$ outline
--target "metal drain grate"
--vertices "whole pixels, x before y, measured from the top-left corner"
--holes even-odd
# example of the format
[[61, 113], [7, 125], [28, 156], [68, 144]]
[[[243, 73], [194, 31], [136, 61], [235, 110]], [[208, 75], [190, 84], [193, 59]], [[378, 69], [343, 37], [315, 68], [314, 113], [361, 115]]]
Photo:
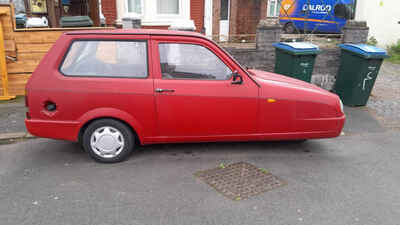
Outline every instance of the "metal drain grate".
[[258, 168], [248, 163], [243, 162], [239, 162], [224, 166], [223, 164], [216, 168], [203, 171], [197, 171], [194, 175], [202, 180], [219, 192], [230, 199], [237, 200], [245, 199], [250, 197], [267, 191], [281, 186], [287, 184], [267, 171], [268, 170]]

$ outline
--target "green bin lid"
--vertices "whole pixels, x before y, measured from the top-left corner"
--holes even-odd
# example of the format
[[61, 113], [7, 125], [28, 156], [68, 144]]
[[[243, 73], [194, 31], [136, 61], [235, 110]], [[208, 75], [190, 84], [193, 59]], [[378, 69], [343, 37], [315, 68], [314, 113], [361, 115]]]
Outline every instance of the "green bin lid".
[[355, 53], [366, 58], [385, 58], [389, 57], [387, 54], [386, 50], [373, 46], [365, 44], [340, 44], [339, 47], [344, 50]]
[[316, 54], [320, 53], [320, 50], [318, 46], [311, 43], [305, 42], [281, 42], [273, 44], [274, 47], [285, 51], [296, 55]]
[[60, 25], [63, 27], [84, 27], [91, 26], [93, 25], [93, 21], [91, 20], [89, 16], [64, 16], [66, 17], [61, 17], [60, 21]]

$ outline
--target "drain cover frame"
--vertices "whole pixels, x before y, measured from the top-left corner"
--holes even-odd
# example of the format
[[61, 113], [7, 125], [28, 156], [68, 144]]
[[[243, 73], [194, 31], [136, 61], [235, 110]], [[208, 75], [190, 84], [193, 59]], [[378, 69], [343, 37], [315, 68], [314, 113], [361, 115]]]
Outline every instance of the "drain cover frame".
[[211, 169], [195, 172], [194, 175], [195, 176], [207, 184], [226, 197], [233, 200], [239, 200], [246, 199], [277, 188], [286, 185], [287, 183], [281, 179], [275, 176], [265, 169], [259, 168], [249, 163], [243, 162], [238, 162], [227, 165], [222, 164], [218, 167]]

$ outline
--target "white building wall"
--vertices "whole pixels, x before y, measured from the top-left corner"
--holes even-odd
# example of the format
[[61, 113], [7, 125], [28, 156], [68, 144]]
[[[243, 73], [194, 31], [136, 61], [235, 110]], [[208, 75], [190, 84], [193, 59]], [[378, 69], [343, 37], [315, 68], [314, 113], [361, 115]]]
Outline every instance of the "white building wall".
[[204, 18], [204, 25], [206, 33], [206, 36], [212, 38], [212, 33], [213, 17], [212, 12], [213, 14], [213, 10], [212, 3], [213, 5], [213, 0], [205, 0]]
[[385, 47], [396, 42], [400, 39], [400, 0], [357, 0], [356, 20], [362, 20], [367, 21], [367, 24], [370, 28], [369, 36], [372, 36], [376, 38], [380, 47]]
[[127, 17], [138, 17], [142, 19], [141, 24], [144, 26], [168, 26], [177, 21], [186, 20], [190, 20], [190, 0], [179, 0], [179, 14], [171, 14], [167, 15], [157, 14], [156, 10], [157, 8], [157, 0], [142, 0], [142, 15], [133, 15], [128, 12], [127, 7], [127, 0], [116, 0], [117, 6], [117, 23], [122, 24], [122, 18]]

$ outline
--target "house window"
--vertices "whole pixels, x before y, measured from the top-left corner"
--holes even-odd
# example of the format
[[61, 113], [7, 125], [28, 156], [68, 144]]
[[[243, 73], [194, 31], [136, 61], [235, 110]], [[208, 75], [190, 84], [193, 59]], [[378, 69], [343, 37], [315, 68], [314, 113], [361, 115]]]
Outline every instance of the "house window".
[[229, 0], [221, 0], [221, 5], [220, 16], [220, 20], [229, 20]]
[[267, 10], [268, 16], [269, 17], [279, 17], [281, 4], [282, 0], [268, 0]]
[[142, 14], [143, 0], [127, 0], [127, 5], [128, 13], [137, 14]]
[[181, 20], [190, 20], [190, 4], [191, 0], [117, 0], [118, 5], [117, 9], [118, 11], [118, 23], [121, 23], [123, 18], [141, 18], [143, 26], [170, 26], [174, 21]]
[[179, 14], [179, 1], [181, 0], [157, 0], [157, 14]]

